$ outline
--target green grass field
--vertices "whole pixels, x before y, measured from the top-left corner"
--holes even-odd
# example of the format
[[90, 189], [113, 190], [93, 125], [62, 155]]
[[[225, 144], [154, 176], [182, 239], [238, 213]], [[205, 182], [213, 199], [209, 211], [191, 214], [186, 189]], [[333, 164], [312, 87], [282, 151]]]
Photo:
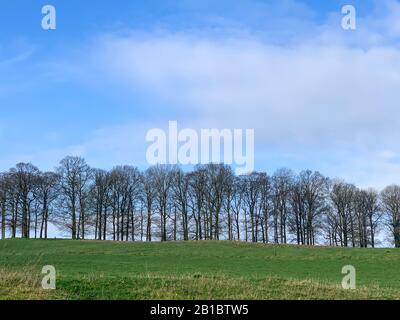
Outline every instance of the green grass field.
[[[18, 240], [0, 240], [0, 299], [400, 299], [400, 251], [393, 249], [369, 249], [281, 246], [227, 242], [191, 242], [135, 243], [58, 240]], [[57, 271], [57, 290], [41, 290], [41, 270], [44, 265], [53, 265]], [[344, 290], [341, 286], [342, 275], [341, 268], [348, 264], [353, 265], [357, 272], [357, 290]]]

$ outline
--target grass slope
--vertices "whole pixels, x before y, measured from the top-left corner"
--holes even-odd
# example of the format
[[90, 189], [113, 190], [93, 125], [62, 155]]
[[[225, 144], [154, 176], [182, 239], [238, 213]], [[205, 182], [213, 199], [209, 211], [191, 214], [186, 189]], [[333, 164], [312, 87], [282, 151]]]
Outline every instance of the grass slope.
[[[221, 241], [193, 242], [141, 243], [57, 240], [18, 240], [0, 240], [0, 299], [400, 299], [400, 251], [395, 249], [357, 249], [263, 245]], [[57, 271], [57, 291], [46, 291], [41, 289], [41, 268], [45, 265], [54, 265]], [[357, 269], [357, 290], [345, 290], [341, 288], [342, 266], [352, 264]]]

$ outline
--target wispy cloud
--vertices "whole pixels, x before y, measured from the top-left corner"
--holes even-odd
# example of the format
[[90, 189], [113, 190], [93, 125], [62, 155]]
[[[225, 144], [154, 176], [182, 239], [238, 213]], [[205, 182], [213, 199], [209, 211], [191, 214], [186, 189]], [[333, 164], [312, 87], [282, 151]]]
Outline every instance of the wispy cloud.
[[[284, 44], [272, 44], [261, 37], [230, 33], [229, 37], [223, 38], [187, 32], [135, 33], [123, 36], [107, 35], [98, 40], [91, 57], [98, 69], [109, 79], [136, 87], [140, 87], [189, 113], [187, 121], [203, 126], [256, 128], [257, 149], [260, 153], [277, 146], [309, 152], [329, 154], [336, 158], [352, 149], [352, 156], [357, 157], [368, 163], [372, 155], [386, 151], [400, 155], [400, 148], [397, 144], [399, 134], [400, 114], [397, 103], [400, 99], [400, 51], [394, 43], [378, 40], [396, 36], [395, 19], [400, 7], [397, 1], [386, 1], [382, 6], [386, 15], [364, 17], [359, 23], [362, 43], [356, 33], [345, 33], [340, 26], [340, 18], [333, 25], [331, 17], [324, 25], [319, 25], [316, 33], [303, 41]], [[399, 171], [384, 159], [379, 159], [379, 165], [391, 168], [400, 179]], [[357, 164], [349, 159], [341, 158], [349, 167], [343, 168], [343, 174]], [[316, 159], [310, 159], [310, 167], [318, 166]], [[375, 180], [357, 177], [373, 184]], [[364, 175], [371, 176], [371, 172], [365, 171]], [[329, 35], [331, 40], [325, 41]]]
[[[94, 36], [86, 43], [41, 65], [47, 74], [60, 76], [80, 85], [89, 86], [93, 93], [103, 94], [104, 87], [109, 84], [116, 85], [126, 96], [126, 105], [132, 105], [133, 117], [137, 116], [138, 105], [144, 100], [157, 102], [145, 120], [136, 122], [129, 119], [124, 123], [94, 130], [92, 134], [62, 149], [82, 154], [90, 159], [107, 159], [94, 164], [99, 166], [106, 162], [140, 162], [144, 157], [144, 133], [147, 129], [164, 125], [178, 115], [182, 127], [204, 128], [209, 127], [254, 128], [256, 135], [256, 164], [259, 169], [269, 169], [270, 164], [262, 161], [274, 158], [274, 164], [291, 165], [301, 163], [331, 175], [338, 175], [366, 185], [379, 186], [400, 180], [400, 171], [396, 160], [400, 154], [398, 142], [400, 123], [400, 50], [398, 44], [400, 33], [400, 3], [394, 0], [375, 1], [375, 8], [370, 14], [359, 17], [356, 31], [344, 31], [341, 27], [340, 7], [326, 16], [324, 21], [316, 20], [314, 9], [298, 1], [253, 2], [249, 5], [242, 1], [225, 14], [221, 8], [190, 28], [156, 28], [150, 32], [137, 29]], [[141, 101], [134, 95], [129, 99], [131, 92], [140, 92]], [[255, 19], [244, 19], [245, 14]], [[191, 10], [202, 13], [201, 8]]]

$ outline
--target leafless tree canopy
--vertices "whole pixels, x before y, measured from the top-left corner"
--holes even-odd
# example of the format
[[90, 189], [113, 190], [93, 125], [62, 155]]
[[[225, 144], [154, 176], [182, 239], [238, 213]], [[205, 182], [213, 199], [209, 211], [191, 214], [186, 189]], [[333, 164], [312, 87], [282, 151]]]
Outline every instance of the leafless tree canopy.
[[199, 165], [189, 173], [176, 166], [161, 165], [151, 167], [143, 172], [132, 166], [119, 166], [109, 171], [91, 168], [81, 157], [65, 157], [54, 172], [42, 172], [30, 163], [20, 163], [8, 171], [0, 174], [0, 187], [1, 237], [48, 238], [49, 224], [57, 227], [61, 233], [73, 239], [88, 239], [128, 241], [211, 240], [238, 240], [255, 242], [306, 245], [327, 244], [333, 246], [374, 247], [378, 244], [377, 233], [386, 230], [396, 247], [400, 247], [400, 186], [395, 185], [389, 186], [380, 193], [372, 189], [364, 190], [343, 181], [330, 179], [317, 172], [307, 170], [296, 174], [285, 168], [278, 170], [271, 176], [264, 172], [255, 172], [236, 177], [229, 166], [222, 164]]

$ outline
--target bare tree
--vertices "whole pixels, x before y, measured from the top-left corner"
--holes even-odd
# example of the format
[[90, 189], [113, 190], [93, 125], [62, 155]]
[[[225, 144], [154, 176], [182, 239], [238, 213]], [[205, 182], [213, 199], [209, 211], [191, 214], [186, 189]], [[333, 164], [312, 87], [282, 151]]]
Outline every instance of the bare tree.
[[[183, 235], [183, 240], [189, 240], [189, 201], [188, 196], [189, 198], [190, 177], [181, 170], [180, 169], [174, 172], [173, 183], [173, 188], [174, 198], [176, 201], [177, 207], [181, 214], [182, 227]], [[176, 216], [175, 219], [176, 222]]]
[[257, 242], [258, 240], [259, 222], [260, 224], [259, 208], [262, 208], [262, 181], [263, 177], [260, 173], [254, 172], [253, 173], [243, 176], [242, 182], [243, 186], [243, 198], [244, 202], [248, 209], [248, 213], [250, 217], [250, 222], [251, 234], [252, 242]]
[[146, 170], [142, 178], [143, 190], [144, 196], [144, 200], [147, 211], [146, 232], [146, 241], [152, 241], [152, 233], [153, 211], [154, 203], [156, 200], [156, 184], [155, 186], [156, 180], [155, 181], [156, 172], [155, 167], [151, 167]]
[[205, 166], [207, 176], [207, 180], [206, 195], [208, 207], [208, 220], [209, 228], [208, 226], [209, 236], [209, 240], [219, 240], [220, 234], [220, 217], [222, 212], [225, 196], [226, 196], [227, 182], [230, 181], [233, 174], [231, 168], [223, 164], [209, 164]]
[[299, 182], [303, 191], [305, 214], [306, 218], [304, 226], [303, 224], [305, 239], [305, 244], [314, 246], [319, 227], [321, 228], [322, 221], [321, 217], [327, 212], [327, 206], [326, 202], [328, 187], [328, 179], [318, 172], [313, 172], [309, 170], [300, 172], [299, 177]]
[[336, 212], [338, 217], [338, 225], [339, 237], [341, 246], [347, 247], [350, 238], [354, 244], [353, 212], [354, 206], [353, 206], [356, 189], [354, 185], [346, 183], [342, 181], [335, 181], [331, 192], [330, 197], [333, 203]]
[[370, 189], [366, 190], [357, 189], [355, 193], [354, 200], [354, 211], [357, 224], [356, 228], [358, 233], [357, 241], [360, 247], [366, 247], [370, 244], [373, 248], [375, 245], [375, 235], [377, 224], [381, 217], [381, 212], [380, 207], [378, 201], [378, 193], [374, 190]]
[[80, 157], [74, 157], [68, 156], [61, 161], [57, 171], [60, 177], [61, 195], [61, 205], [64, 209], [59, 218], [59, 226], [70, 230], [72, 239], [85, 238], [86, 206], [87, 189], [91, 178], [91, 172], [90, 168], [86, 163], [84, 159]]
[[165, 165], [158, 165], [153, 168], [154, 180], [154, 186], [156, 191], [157, 199], [157, 207], [160, 217], [160, 237], [161, 241], [167, 241], [167, 226], [169, 213], [168, 210], [168, 206], [171, 195], [171, 189], [173, 181], [174, 174], [174, 170], [171, 166]]
[[275, 243], [287, 243], [287, 221], [289, 210], [290, 205], [289, 204], [290, 195], [293, 185], [293, 172], [287, 168], [283, 168], [276, 171], [272, 177], [272, 196], [273, 208], [272, 212], [273, 216], [274, 240]]
[[377, 191], [373, 189], [368, 189], [365, 194], [364, 200], [366, 201], [365, 208], [367, 217], [369, 224], [370, 243], [373, 248], [375, 247], [375, 235], [379, 225], [379, 223], [382, 217], [382, 209], [379, 203], [379, 195]]
[[233, 219], [235, 227], [236, 233], [236, 239], [239, 240], [241, 239], [241, 233], [240, 229], [242, 212], [243, 212], [244, 202], [244, 184], [242, 181], [244, 176], [240, 176], [235, 178], [233, 186], [233, 195], [231, 207], [232, 207], [233, 215]]
[[206, 204], [207, 190], [206, 191], [207, 183], [207, 174], [205, 169], [201, 167], [197, 167], [194, 171], [188, 174], [189, 186], [188, 192], [189, 194], [189, 205], [191, 209], [193, 217], [195, 221], [195, 239], [198, 240], [207, 239], [207, 208]]
[[1, 227], [1, 239], [5, 239], [6, 237], [6, 224], [7, 204], [7, 198], [8, 194], [7, 187], [7, 173], [0, 173], [0, 203], [1, 221], [0, 219]]
[[18, 163], [15, 168], [10, 169], [10, 174], [14, 177], [15, 189], [16, 202], [15, 211], [15, 217], [19, 216], [18, 215], [18, 210], [20, 206], [21, 212], [21, 238], [29, 238], [30, 236], [31, 211], [32, 207], [32, 203], [34, 200], [34, 189], [36, 185], [39, 173], [38, 168], [29, 163]]
[[108, 213], [110, 205], [111, 200], [110, 189], [110, 174], [103, 170], [99, 169], [93, 170], [94, 178], [93, 184], [91, 185], [90, 192], [91, 206], [95, 213], [95, 239], [104, 240], [106, 239]]
[[394, 239], [394, 244], [396, 248], [400, 248], [400, 186], [396, 185], [392, 185], [387, 187], [381, 192], [381, 196], [383, 209], [386, 215], [389, 227]]
[[[50, 209], [55, 201], [58, 197], [59, 189], [59, 183], [60, 179], [59, 175], [53, 172], [47, 172], [39, 174], [37, 181], [36, 189], [34, 190], [35, 198], [37, 201], [41, 208], [40, 236], [40, 238], [44, 238], [47, 239], [48, 235], [48, 226], [50, 214]], [[35, 230], [36, 233], [36, 227]]]

